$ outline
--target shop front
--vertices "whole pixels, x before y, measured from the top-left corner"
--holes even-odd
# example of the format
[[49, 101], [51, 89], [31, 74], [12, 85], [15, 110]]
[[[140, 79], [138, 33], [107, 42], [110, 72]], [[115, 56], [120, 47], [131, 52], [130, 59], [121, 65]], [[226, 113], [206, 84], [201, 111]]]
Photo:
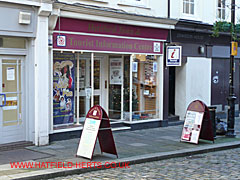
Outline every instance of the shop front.
[[130, 123], [147, 121], [162, 120], [163, 98], [163, 42], [167, 39], [168, 30], [136, 26], [109, 23], [66, 18], [60, 17], [53, 34], [52, 87], [52, 132], [59, 132], [69, 130], [80, 129], [83, 122], [88, 111], [92, 106], [97, 104], [102, 106], [109, 115], [111, 122], [126, 122]]

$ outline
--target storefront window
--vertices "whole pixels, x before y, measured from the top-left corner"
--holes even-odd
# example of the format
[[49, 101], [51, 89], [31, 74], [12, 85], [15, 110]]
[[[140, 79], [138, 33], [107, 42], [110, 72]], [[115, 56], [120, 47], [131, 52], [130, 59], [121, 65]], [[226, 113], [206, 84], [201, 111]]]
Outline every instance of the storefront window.
[[84, 122], [86, 115], [92, 105], [100, 105], [107, 111], [110, 119], [115, 120], [133, 121], [140, 120], [155, 119], [159, 118], [158, 71], [158, 63], [159, 57], [152, 55], [117, 55], [82, 53], [62, 52], [54, 51], [53, 56], [53, 123], [54, 127]]
[[158, 69], [157, 56], [139, 55], [134, 55], [133, 57], [132, 68], [132, 120], [139, 120], [154, 119], [158, 118], [159, 111], [158, 98], [158, 91], [157, 87], [158, 87], [157, 75]]

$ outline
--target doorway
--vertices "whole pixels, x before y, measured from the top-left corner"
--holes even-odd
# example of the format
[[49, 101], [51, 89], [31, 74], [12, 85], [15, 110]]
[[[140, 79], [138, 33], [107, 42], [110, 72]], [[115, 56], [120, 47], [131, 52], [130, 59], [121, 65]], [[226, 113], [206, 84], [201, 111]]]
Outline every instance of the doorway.
[[170, 117], [175, 115], [175, 73], [176, 75], [175, 71], [175, 67], [169, 67], [169, 102], [168, 106], [170, 107], [168, 107], [169, 111], [168, 116], [170, 116]]
[[[104, 56], [94, 56], [93, 69], [91, 59], [90, 57], [82, 56], [80, 55], [76, 60], [76, 76], [75, 74], [76, 80], [76, 90], [75, 97], [76, 101], [75, 110], [76, 118], [78, 119], [77, 115], [79, 114], [79, 118], [81, 122], [84, 121], [86, 115], [90, 108], [94, 105], [101, 105], [107, 112], [107, 106], [108, 102], [107, 97], [107, 81], [108, 73], [107, 69], [108, 65], [107, 62], [107, 58]], [[91, 72], [93, 71], [93, 76], [92, 76]], [[92, 102], [92, 98], [93, 96], [93, 100]], [[93, 77], [93, 81], [92, 80]]]
[[0, 144], [15, 142], [20, 141], [24, 141], [26, 137], [26, 132], [25, 125], [26, 123], [24, 115], [24, 86], [24, 57], [0, 56], [0, 75], [1, 73], [0, 80], [0, 119]]

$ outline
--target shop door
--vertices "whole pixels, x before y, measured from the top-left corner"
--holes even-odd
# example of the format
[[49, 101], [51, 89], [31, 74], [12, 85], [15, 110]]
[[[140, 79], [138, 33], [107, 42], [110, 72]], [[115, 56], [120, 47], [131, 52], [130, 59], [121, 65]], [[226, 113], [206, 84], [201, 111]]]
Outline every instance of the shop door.
[[0, 86], [0, 144], [14, 142], [21, 141], [25, 140], [25, 123], [23, 115], [23, 108], [24, 110], [23, 103], [23, 77], [24, 69], [23, 71], [24, 64], [23, 57], [4, 57], [0, 56]]
[[[79, 62], [79, 117], [83, 120], [84, 120], [87, 113], [91, 106], [92, 91], [91, 80], [91, 59], [81, 59], [80, 57]], [[106, 66], [107, 67], [105, 58], [95, 58], [94, 61], [94, 69], [93, 71], [94, 75], [93, 82], [94, 86], [93, 93], [93, 104], [96, 105], [100, 105], [103, 107], [107, 107], [106, 102], [107, 104], [107, 100], [105, 94], [108, 94], [104, 91], [107, 91], [107, 87], [105, 87], [107, 79], [107, 73], [105, 70]]]
[[[229, 95], [229, 65], [230, 67], [229, 59], [215, 59], [215, 57], [212, 61], [212, 74], [211, 93], [211, 104], [214, 105], [222, 105], [223, 111], [225, 106], [227, 105], [227, 98]], [[234, 69], [235, 67], [234, 76], [234, 91], [237, 98], [238, 99], [234, 102], [237, 104], [238, 103], [239, 95], [239, 61], [240, 60], [236, 59], [234, 61]]]

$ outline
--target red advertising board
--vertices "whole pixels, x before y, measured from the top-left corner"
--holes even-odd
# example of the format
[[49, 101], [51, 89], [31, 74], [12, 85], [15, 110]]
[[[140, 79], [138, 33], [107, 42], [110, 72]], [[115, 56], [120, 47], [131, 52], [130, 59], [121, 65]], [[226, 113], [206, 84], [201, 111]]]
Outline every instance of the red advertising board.
[[212, 123], [210, 120], [209, 110], [207, 106], [201, 101], [197, 100], [195, 100], [188, 106], [185, 118], [185, 120], [182, 132], [181, 141], [193, 143], [198, 144], [199, 139], [209, 140], [210, 141], [214, 141], [214, 139]]
[[103, 152], [115, 155], [118, 157], [115, 144], [114, 141], [110, 124], [109, 118], [105, 111], [101, 106], [97, 105], [94, 105], [89, 111], [87, 115], [79, 144], [77, 152], [77, 156], [79, 156], [87, 158], [91, 160], [92, 160], [94, 150], [96, 143], [97, 138], [98, 138], [100, 146], [101, 152]]

